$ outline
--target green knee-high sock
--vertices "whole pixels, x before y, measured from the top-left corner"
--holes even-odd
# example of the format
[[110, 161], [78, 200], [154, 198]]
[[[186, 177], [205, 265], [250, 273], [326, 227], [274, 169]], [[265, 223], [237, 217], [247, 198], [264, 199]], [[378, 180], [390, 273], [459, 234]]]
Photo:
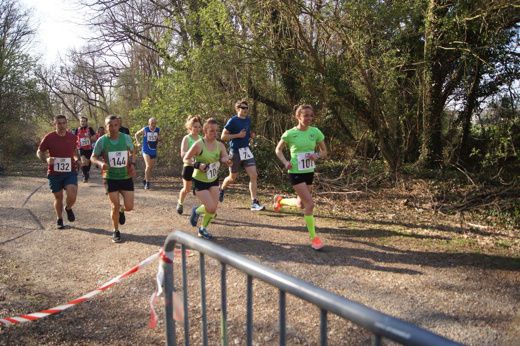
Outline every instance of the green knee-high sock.
[[209, 225], [213, 218], [214, 218], [215, 214], [205, 212], [202, 223], [202, 226], [205, 228]]
[[206, 212], [205, 206], [204, 205], [200, 205], [196, 210], [196, 212], [198, 215], [205, 214]]
[[304, 215], [304, 219], [306, 223], [307, 227], [308, 230], [310, 235], [310, 239], [313, 240], [315, 237], [315, 220], [313, 215], [312, 214], [310, 215]]
[[284, 206], [296, 207], [298, 206], [297, 199], [298, 198], [285, 198], [280, 200], [280, 204]]

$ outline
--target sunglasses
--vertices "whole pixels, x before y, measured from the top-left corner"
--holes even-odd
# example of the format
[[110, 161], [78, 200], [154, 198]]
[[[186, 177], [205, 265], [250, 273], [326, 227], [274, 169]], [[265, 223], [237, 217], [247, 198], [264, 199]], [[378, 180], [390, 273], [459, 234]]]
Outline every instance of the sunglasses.
[[240, 109], [248, 109], [248, 106], [239, 106]]

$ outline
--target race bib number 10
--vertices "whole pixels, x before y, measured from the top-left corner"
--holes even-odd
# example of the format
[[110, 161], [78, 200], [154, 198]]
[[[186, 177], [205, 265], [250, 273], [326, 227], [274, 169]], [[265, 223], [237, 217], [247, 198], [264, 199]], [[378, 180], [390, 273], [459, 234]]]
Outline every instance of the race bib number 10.
[[220, 162], [216, 162], [209, 164], [206, 173], [206, 175], [208, 179], [212, 180], [218, 176], [218, 170], [220, 166]]
[[108, 152], [109, 166], [113, 168], [120, 168], [125, 167], [127, 166], [128, 158], [128, 151], [115, 151], [113, 152]]
[[239, 151], [240, 160], [242, 161], [250, 159], [254, 157], [249, 147], [243, 147], [245, 148], [240, 148], [238, 149]]
[[315, 167], [315, 161], [314, 161], [309, 158], [313, 153], [314, 152], [308, 152], [306, 153], [300, 153], [297, 155], [298, 165], [298, 170], [303, 170], [314, 169]]
[[54, 160], [53, 170], [56, 172], [71, 172], [71, 158], [63, 158], [55, 157]]

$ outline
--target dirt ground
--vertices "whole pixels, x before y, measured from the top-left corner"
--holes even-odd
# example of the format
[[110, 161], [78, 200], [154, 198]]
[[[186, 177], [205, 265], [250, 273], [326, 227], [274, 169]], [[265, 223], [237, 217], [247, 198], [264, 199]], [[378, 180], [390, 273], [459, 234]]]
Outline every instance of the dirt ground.
[[[314, 252], [310, 247], [303, 220], [299, 213], [274, 213], [270, 207], [264, 212], [250, 212], [244, 184], [234, 188], [219, 207], [218, 217], [210, 227], [216, 243], [256, 261], [383, 312], [418, 325], [453, 340], [470, 345], [518, 345], [520, 338], [520, 243], [518, 230], [506, 230], [464, 225], [456, 218], [408, 208], [398, 201], [404, 196], [393, 199], [345, 201], [344, 212], [333, 214], [330, 208], [317, 208], [317, 230], [327, 247], [322, 252]], [[63, 230], [56, 230], [51, 196], [45, 178], [10, 176], [0, 178], [0, 319], [47, 309], [65, 303], [90, 291], [157, 252], [170, 232], [177, 230], [195, 234], [188, 221], [188, 212], [197, 200], [191, 195], [187, 198], [184, 215], [178, 216], [174, 209], [181, 180], [163, 177], [147, 192], [136, 182], [135, 211], [127, 213], [127, 223], [121, 227], [124, 242], [114, 245], [110, 240], [109, 205], [97, 172], [88, 184], [80, 183], [78, 199], [74, 209], [78, 220]], [[93, 299], [56, 315], [32, 322], [0, 329], [0, 345], [136, 345], [165, 344], [163, 310], [158, 310], [160, 321], [156, 329], [148, 329], [149, 310], [148, 301], [154, 289], [157, 266], [155, 262]], [[255, 280], [254, 291], [254, 342], [258, 345], [278, 344], [278, 290]], [[294, 297], [287, 297], [287, 332], [289, 345], [315, 345], [319, 343], [319, 309]], [[245, 345], [246, 276], [231, 268], [228, 274], [229, 344]], [[219, 344], [220, 265], [214, 260], [206, 259], [210, 345]], [[370, 343], [370, 333], [333, 315], [329, 315], [329, 345], [365, 345]], [[189, 274], [190, 344], [200, 345], [200, 315], [198, 267], [198, 253], [188, 257]], [[267, 204], [273, 191], [261, 191], [261, 200]], [[178, 341], [183, 341], [183, 326], [177, 325]], [[179, 273], [179, 258], [175, 270]]]

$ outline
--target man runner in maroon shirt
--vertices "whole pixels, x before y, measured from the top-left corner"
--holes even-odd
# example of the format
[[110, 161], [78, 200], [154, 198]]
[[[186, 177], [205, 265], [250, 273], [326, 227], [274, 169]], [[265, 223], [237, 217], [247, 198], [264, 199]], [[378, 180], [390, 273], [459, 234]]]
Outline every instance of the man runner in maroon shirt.
[[77, 171], [79, 160], [76, 149], [76, 136], [67, 130], [67, 118], [63, 115], [57, 115], [54, 119], [55, 131], [48, 133], [42, 140], [39, 146], [36, 154], [39, 159], [48, 163], [48, 178], [51, 191], [54, 195], [54, 205], [57, 217], [57, 229], [64, 229], [62, 214], [63, 210], [63, 190], [66, 190], [66, 203], [65, 210], [67, 214], [67, 218], [69, 222], [75, 221], [75, 216], [72, 210], [72, 207], [76, 200], [77, 192]]

